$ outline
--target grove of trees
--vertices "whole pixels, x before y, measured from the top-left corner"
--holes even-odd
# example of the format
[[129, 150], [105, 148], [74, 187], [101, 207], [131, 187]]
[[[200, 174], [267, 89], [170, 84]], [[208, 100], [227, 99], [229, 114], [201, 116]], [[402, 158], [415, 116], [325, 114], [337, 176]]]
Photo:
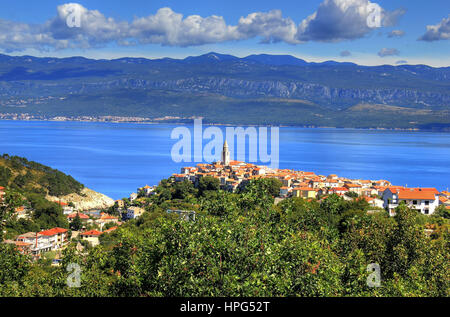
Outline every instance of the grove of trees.
[[[196, 188], [189, 182], [174, 183], [165, 179], [157, 188], [157, 194], [149, 198], [139, 198], [147, 211], [138, 219], [129, 221], [111, 233], [102, 235], [100, 244], [84, 253], [77, 252], [74, 244], [65, 249], [62, 264], [56, 268], [43, 261], [32, 263], [8, 245], [0, 244], [0, 296], [446, 296], [450, 296], [448, 219], [442, 214], [430, 216], [421, 215], [403, 205], [398, 207], [395, 217], [391, 217], [383, 210], [368, 212], [372, 209], [364, 199], [346, 200], [334, 194], [320, 201], [288, 198], [275, 205], [274, 196], [278, 183], [266, 179], [254, 180], [235, 193], [219, 190], [216, 182], [206, 178]], [[379, 287], [371, 287], [366, 283], [371, 272], [366, 269], [372, 262], [380, 266], [381, 282]], [[80, 268], [80, 287], [68, 287], [67, 280], [71, 272], [66, 271], [76, 263]], [[176, 214], [165, 212], [170, 208], [196, 211], [196, 221], [185, 221]]]

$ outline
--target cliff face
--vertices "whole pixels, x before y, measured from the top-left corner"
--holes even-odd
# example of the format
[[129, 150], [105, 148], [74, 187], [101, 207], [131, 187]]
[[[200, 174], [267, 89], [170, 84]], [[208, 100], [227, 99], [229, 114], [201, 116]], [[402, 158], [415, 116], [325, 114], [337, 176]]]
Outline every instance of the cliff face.
[[213, 77], [192, 77], [173, 80], [165, 80], [157, 81], [144, 79], [124, 78], [113, 80], [107, 80], [89, 81], [67, 85], [63, 83], [58, 84], [43, 83], [27, 84], [17, 82], [4, 84], [0, 83], [0, 94], [14, 96], [29, 95], [34, 91], [44, 94], [51, 94], [56, 92], [64, 94], [91, 94], [101, 91], [108, 91], [122, 89], [128, 89], [131, 97], [134, 90], [170, 90], [185, 93], [212, 93], [230, 97], [242, 98], [257, 97], [287, 98], [308, 100], [324, 106], [347, 105], [357, 104], [361, 102], [431, 107], [433, 109], [445, 109], [450, 103], [450, 94], [447, 92], [427, 90], [415, 87], [370, 88], [350, 87], [343, 88], [324, 84], [290, 80], [265, 80], [259, 79], [253, 80], [215, 76]]
[[71, 194], [59, 197], [49, 196], [45, 197], [49, 200], [54, 201], [59, 201], [68, 203], [71, 202], [75, 205], [75, 208], [79, 211], [84, 211], [92, 209], [100, 209], [107, 208], [114, 205], [114, 200], [106, 195], [99, 193], [85, 187], [81, 192], [81, 194]]

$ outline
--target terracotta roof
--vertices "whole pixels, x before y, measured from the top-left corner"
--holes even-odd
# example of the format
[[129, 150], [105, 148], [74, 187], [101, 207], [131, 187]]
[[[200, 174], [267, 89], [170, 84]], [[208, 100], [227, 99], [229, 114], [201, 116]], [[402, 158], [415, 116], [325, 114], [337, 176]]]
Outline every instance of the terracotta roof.
[[103, 233], [108, 233], [113, 231], [119, 228], [117, 226], [113, 226], [115, 227], [111, 227], [110, 229], [104, 231]]
[[64, 233], [68, 231], [67, 229], [60, 228], [56, 227], [58, 228], [53, 228], [48, 230], [42, 231], [39, 233], [42, 235], [48, 236], [52, 236], [60, 233]]
[[76, 218], [77, 214], [78, 214], [79, 218], [82, 219], [89, 219], [89, 216], [86, 215], [82, 213], [72, 213], [71, 215], [70, 213], [67, 217], [67, 218], [72, 219], [72, 218]]
[[336, 188], [331, 188], [330, 191], [348, 191], [348, 188], [344, 187], [334, 187]]
[[17, 246], [30, 246], [31, 244], [32, 243], [28, 243], [20, 241], [14, 241], [14, 244]]
[[424, 191], [413, 189], [407, 189], [405, 190], [400, 190], [398, 193], [399, 199], [417, 199], [434, 200], [435, 198], [435, 193], [431, 191]]
[[118, 220], [118, 217], [115, 217], [111, 215], [107, 214], [102, 214], [100, 219], [105, 220], [111, 219], [112, 220]]
[[435, 194], [439, 194], [439, 191], [435, 188], [415, 188], [413, 189], [421, 191], [425, 192], [425, 191], [434, 193]]
[[346, 184], [343, 186], [350, 188], [360, 188], [361, 186], [362, 185], [354, 184]]
[[294, 190], [305, 191], [316, 191], [316, 189], [309, 187], [296, 187], [298, 188], [294, 188]]
[[98, 236], [104, 233], [97, 230], [89, 230], [91, 231], [87, 231], [80, 234], [80, 235], [85, 236]]

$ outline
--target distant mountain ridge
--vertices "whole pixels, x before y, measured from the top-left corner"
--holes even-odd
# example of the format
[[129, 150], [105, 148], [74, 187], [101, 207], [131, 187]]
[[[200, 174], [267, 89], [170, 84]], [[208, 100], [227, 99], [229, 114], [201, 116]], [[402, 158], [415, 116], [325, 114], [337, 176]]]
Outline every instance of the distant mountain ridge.
[[[212, 52], [206, 54], [179, 59], [164, 58], [158, 59], [132, 58], [122, 58], [110, 60], [95, 60], [82, 57], [56, 58], [0, 55], [0, 113], [25, 113], [55, 116], [103, 115], [155, 117], [173, 116], [183, 118], [202, 115], [208, 122], [227, 123], [242, 123], [257, 124], [273, 121], [280, 124], [342, 126], [354, 126], [342, 113], [353, 112], [351, 107], [361, 104], [387, 105], [424, 111], [413, 111], [414, 117], [403, 110], [393, 126], [389, 126], [387, 116], [396, 115], [386, 110], [395, 108], [378, 108], [376, 117], [366, 116], [357, 121], [368, 127], [387, 127], [420, 128], [423, 124], [442, 126], [450, 123], [450, 67], [436, 68], [424, 65], [374, 66], [362, 66], [352, 63], [343, 63], [332, 61], [313, 63], [288, 55], [250, 55], [244, 58]], [[285, 109], [292, 109], [285, 100], [301, 100], [314, 105], [314, 109], [294, 109], [292, 113], [287, 113]], [[268, 114], [267, 110], [276, 111], [276, 115]]]

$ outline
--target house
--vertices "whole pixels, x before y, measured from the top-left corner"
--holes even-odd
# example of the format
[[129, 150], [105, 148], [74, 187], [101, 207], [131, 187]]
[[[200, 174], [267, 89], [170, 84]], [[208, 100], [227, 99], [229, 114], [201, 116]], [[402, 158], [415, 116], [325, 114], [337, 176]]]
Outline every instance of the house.
[[132, 202], [133, 201], [137, 199], [138, 197], [137, 193], [134, 193], [130, 194], [129, 200]]
[[68, 205], [68, 203], [62, 202], [60, 201], [56, 202], [62, 207], [63, 211], [64, 216], [65, 215], [68, 215], [74, 212], [74, 208], [73, 207]]
[[173, 175], [175, 182], [181, 182], [185, 180], [186, 179], [188, 179], [188, 176], [185, 174], [175, 174]]
[[362, 199], [366, 200], [369, 204], [370, 205], [374, 207], [383, 208], [384, 204], [384, 201], [382, 199], [371, 197], [365, 196], [361, 196], [360, 200], [361, 199]]
[[29, 211], [25, 206], [22, 206], [15, 208], [15, 213], [14, 213], [18, 220], [19, 219], [28, 219], [30, 218]]
[[48, 230], [42, 231], [38, 234], [48, 237], [49, 241], [52, 245], [52, 249], [55, 250], [59, 249], [65, 246], [68, 240], [68, 230], [66, 229], [60, 228], [56, 227], [58, 228], [53, 228]]
[[102, 229], [104, 225], [111, 222], [117, 224], [119, 221], [118, 217], [113, 216], [105, 213], [101, 213], [101, 217], [94, 222], [100, 226], [100, 229]]
[[418, 211], [419, 212], [426, 215], [433, 214], [435, 210], [439, 204], [439, 192], [434, 188], [410, 188], [396, 189], [389, 186], [383, 193], [383, 207], [388, 210], [391, 216], [395, 215], [394, 209], [398, 207], [401, 202], [405, 202], [407, 206]]
[[95, 230], [91, 230], [80, 233], [81, 240], [82, 239], [88, 241], [93, 246], [97, 246], [99, 243], [99, 236], [103, 234], [103, 232]]
[[298, 187], [293, 189], [293, 195], [294, 197], [311, 198], [316, 198], [317, 196], [317, 189], [308, 187]]
[[329, 184], [329, 187], [334, 188], [341, 187], [339, 186], [343, 183], [336, 179], [330, 179], [328, 180]]
[[28, 232], [28, 233], [23, 234], [16, 237], [16, 241], [28, 244], [30, 244], [30, 249], [31, 255], [37, 256], [43, 253], [48, 252], [52, 250], [52, 244], [49, 237], [41, 234], [39, 233], [32, 232]]
[[142, 192], [144, 195], [148, 197], [152, 195], [153, 194], [154, 194], [155, 187], [152, 187], [147, 185], [141, 188], [138, 188], [138, 192]]
[[445, 205], [446, 206], [450, 205], [450, 199], [448, 199], [448, 198], [444, 196], [440, 196], [439, 198], [439, 202], [441, 205]]
[[81, 213], [72, 213], [68, 215], [67, 214], [67, 218], [70, 224], [78, 215], [78, 216], [82, 222], [86, 222], [87, 221], [90, 219], [88, 215]]
[[21, 241], [5, 240], [3, 243], [16, 245], [15, 246], [16, 250], [17, 250], [21, 253], [26, 255], [31, 254], [32, 243], [25, 242]]
[[343, 195], [349, 191], [348, 188], [344, 187], [333, 187], [335, 188], [331, 188], [328, 192], [330, 194], [332, 194]]
[[362, 186], [358, 184], [348, 183], [347, 183], [343, 186], [348, 189], [348, 191], [354, 192], [358, 194], [358, 195], [362, 194]]
[[280, 197], [284, 197], [288, 196], [288, 195], [291, 190], [289, 187], [285, 186], [284, 186], [280, 188], [280, 192], [279, 195]]
[[117, 200], [116, 199], [115, 204], [118, 208], [124, 208], [125, 206], [125, 204], [123, 200]]
[[125, 220], [131, 219], [135, 219], [141, 216], [145, 211], [144, 209], [139, 207], [133, 206], [130, 207], [129, 206], [126, 212], [122, 213], [122, 218]]

